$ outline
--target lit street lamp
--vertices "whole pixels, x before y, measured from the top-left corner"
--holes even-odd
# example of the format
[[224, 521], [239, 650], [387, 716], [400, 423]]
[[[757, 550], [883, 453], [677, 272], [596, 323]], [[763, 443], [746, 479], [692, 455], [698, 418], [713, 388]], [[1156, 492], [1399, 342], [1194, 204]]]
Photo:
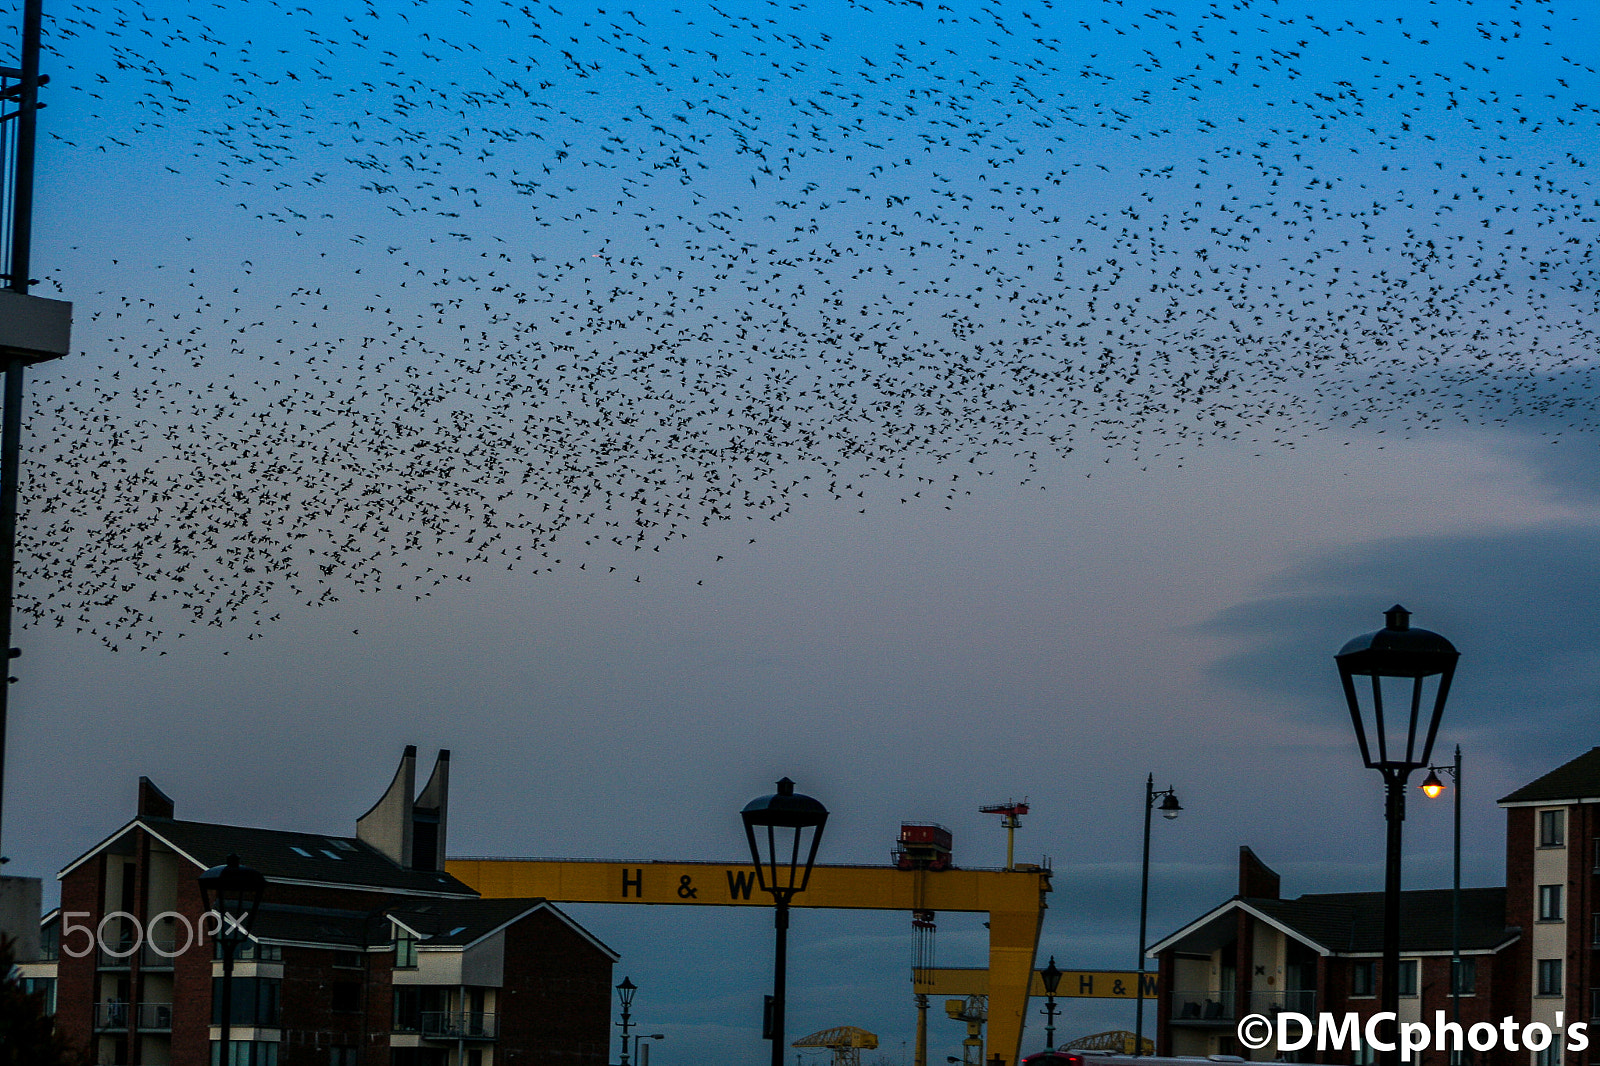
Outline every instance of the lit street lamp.
[[1045, 1050], [1054, 1050], [1054, 1019], [1057, 1011], [1055, 997], [1062, 975], [1052, 954], [1046, 968], [1039, 972], [1046, 993], [1047, 1001], [1045, 1012], [1047, 1018], [1046, 1033], [1047, 1041]]
[[[773, 992], [763, 1034], [772, 1041], [771, 1066], [783, 1066], [787, 934], [790, 902], [807, 887], [829, 811], [816, 799], [794, 792], [794, 782], [786, 777], [777, 782], [777, 793], [752, 800], [741, 813], [760, 889], [774, 896], [776, 941]], [[765, 853], [756, 830], [764, 830]]]
[[1430, 798], [1436, 798], [1444, 791], [1445, 785], [1438, 775], [1441, 772], [1449, 774], [1454, 784], [1454, 827], [1452, 913], [1452, 957], [1450, 975], [1453, 1021], [1459, 1024], [1461, 987], [1460, 923], [1461, 845], [1461, 751], [1458, 743], [1455, 748], [1453, 765], [1429, 766], [1429, 773], [1420, 788]]
[[622, 1030], [620, 1061], [621, 1066], [629, 1066], [629, 1030], [631, 1026], [630, 1015], [631, 1005], [638, 987], [632, 982], [630, 977], [626, 976], [616, 987], [621, 1005], [621, 1020], [618, 1024]]
[[234, 962], [238, 946], [246, 940], [253, 925], [264, 893], [266, 879], [259, 871], [241, 865], [237, 854], [230, 854], [225, 864], [206, 869], [198, 878], [204, 910], [215, 914], [217, 925], [214, 937], [222, 952], [223, 976], [220, 1007], [221, 1015], [221, 1063], [231, 1062], [232, 987]]
[[1144, 983], [1147, 925], [1148, 886], [1150, 862], [1151, 814], [1156, 807], [1156, 798], [1161, 797], [1160, 810], [1165, 819], [1174, 820], [1182, 809], [1173, 789], [1154, 790], [1152, 773], [1148, 777], [1144, 810], [1143, 855], [1142, 869], [1137, 984], [1136, 1028], [1133, 1055], [1142, 1056], [1144, 1047], [1143, 1030]]
[[[1402, 840], [1406, 783], [1412, 770], [1427, 766], [1459, 655], [1449, 641], [1434, 632], [1410, 627], [1410, 613], [1397, 604], [1385, 612], [1386, 628], [1351, 639], [1335, 657], [1364, 765], [1381, 773], [1385, 782], [1387, 835], [1380, 1010], [1396, 1018], [1399, 992], [1399, 917]], [[1386, 1022], [1382, 1034], [1393, 1050], [1381, 1052], [1383, 1066], [1398, 1066], [1397, 1022]], [[1355, 680], [1370, 677], [1370, 692], [1363, 695]], [[1425, 709], [1428, 680], [1433, 679], [1431, 707]], [[1385, 718], [1385, 688], [1395, 706]], [[1409, 714], [1394, 712], [1408, 706]]]

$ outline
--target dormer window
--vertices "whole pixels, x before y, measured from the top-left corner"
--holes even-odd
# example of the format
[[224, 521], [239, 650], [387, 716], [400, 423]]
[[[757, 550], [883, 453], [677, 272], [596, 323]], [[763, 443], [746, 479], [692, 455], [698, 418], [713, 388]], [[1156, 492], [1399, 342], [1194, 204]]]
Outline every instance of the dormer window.
[[399, 969], [415, 969], [417, 965], [417, 940], [414, 934], [396, 923], [393, 927], [395, 943], [395, 959], [394, 968]]

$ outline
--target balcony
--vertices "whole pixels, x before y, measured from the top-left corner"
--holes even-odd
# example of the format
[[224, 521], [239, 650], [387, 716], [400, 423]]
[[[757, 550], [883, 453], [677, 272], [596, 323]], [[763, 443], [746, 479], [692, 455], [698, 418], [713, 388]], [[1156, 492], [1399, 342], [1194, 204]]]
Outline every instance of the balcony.
[[99, 1029], [124, 1029], [128, 1026], [130, 1006], [126, 1001], [108, 1001], [95, 1004], [94, 1011], [94, 1028]]
[[420, 1033], [424, 1039], [441, 1040], [494, 1040], [497, 1035], [497, 1016], [490, 1013], [470, 1012], [433, 1011], [421, 1013]]
[[[1236, 995], [1234, 991], [1204, 990], [1170, 992], [1171, 1024], [1194, 1027], [1221, 1027], [1233, 1025], [1238, 1017], [1235, 1009]], [[1255, 1013], [1270, 1017], [1285, 1010], [1314, 1017], [1316, 1010], [1316, 990], [1260, 990], [1249, 993], [1246, 1014]]]
[[1232, 1025], [1236, 1020], [1234, 1005], [1235, 991], [1205, 990], [1187, 991], [1174, 991], [1170, 993], [1171, 1020], [1173, 1025], [1196, 1026], [1200, 1027]]
[[142, 1031], [170, 1031], [172, 1027], [172, 1003], [142, 1003], [137, 1006], [137, 1028]]

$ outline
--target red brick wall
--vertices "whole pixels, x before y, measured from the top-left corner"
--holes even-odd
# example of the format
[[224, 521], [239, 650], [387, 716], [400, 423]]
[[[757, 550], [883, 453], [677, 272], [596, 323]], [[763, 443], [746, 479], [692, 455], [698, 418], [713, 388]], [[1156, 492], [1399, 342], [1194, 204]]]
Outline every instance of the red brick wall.
[[[92, 1048], [96, 953], [92, 951], [83, 958], [72, 958], [63, 949], [58, 965], [57, 1006], [57, 1026], [67, 1038], [80, 1047]], [[74, 927], [87, 921], [92, 931], [101, 918], [104, 892], [104, 856], [85, 862], [61, 880], [61, 909], [65, 920], [65, 912], [88, 912], [88, 919], [76, 914], [72, 919]], [[62, 948], [82, 951], [85, 939], [81, 933], [61, 937]]]
[[504, 977], [499, 1009], [500, 1036], [496, 1066], [604, 1066], [610, 1059], [612, 971], [611, 959], [549, 912], [541, 910], [506, 930]]

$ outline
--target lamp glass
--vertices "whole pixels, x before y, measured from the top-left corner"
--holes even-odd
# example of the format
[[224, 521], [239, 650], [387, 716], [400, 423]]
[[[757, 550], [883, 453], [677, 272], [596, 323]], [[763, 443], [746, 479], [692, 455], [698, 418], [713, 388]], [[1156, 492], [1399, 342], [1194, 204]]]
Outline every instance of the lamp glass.
[[783, 777], [775, 794], [750, 801], [741, 813], [760, 888], [785, 902], [806, 888], [829, 812], [819, 801], [794, 791], [794, 781]]
[[1450, 642], [1436, 633], [1410, 626], [1410, 613], [1398, 604], [1385, 613], [1386, 628], [1351, 639], [1335, 657], [1353, 724], [1364, 762], [1369, 768], [1408, 771], [1428, 764], [1459, 654]]

